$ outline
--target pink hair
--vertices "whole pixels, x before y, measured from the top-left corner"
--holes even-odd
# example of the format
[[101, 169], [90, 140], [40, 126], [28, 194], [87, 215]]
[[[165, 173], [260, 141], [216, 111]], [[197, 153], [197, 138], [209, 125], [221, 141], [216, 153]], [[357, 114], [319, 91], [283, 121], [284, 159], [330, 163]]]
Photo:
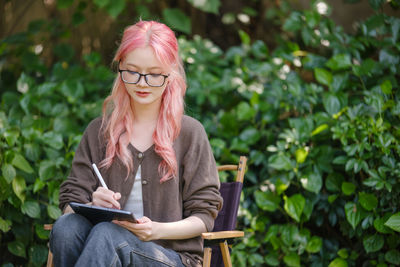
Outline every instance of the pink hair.
[[[114, 61], [119, 61], [123, 59], [125, 55], [135, 49], [149, 46], [153, 49], [158, 60], [163, 64], [169, 66], [171, 70], [165, 90], [162, 96], [161, 106], [156, 128], [153, 134], [153, 139], [155, 146], [155, 151], [162, 159], [158, 169], [161, 176], [160, 182], [164, 182], [176, 176], [178, 171], [176, 156], [173, 147], [173, 141], [178, 137], [181, 127], [181, 121], [184, 110], [184, 102], [183, 98], [186, 90], [186, 86], [185, 75], [181, 58], [179, 57], [177, 40], [173, 31], [164, 24], [153, 21], [138, 21], [140, 22], [126, 28], [123, 35], [121, 43], [114, 57]], [[119, 73], [114, 82], [111, 94], [105, 100], [103, 106], [103, 111], [102, 132], [104, 133], [107, 144], [105, 158], [99, 166], [109, 168], [117, 156], [127, 169], [127, 177], [133, 166], [133, 159], [128, 147], [134, 126], [133, 123], [134, 115], [131, 109], [130, 102], [130, 97], [125, 88], [125, 84], [121, 81]]]

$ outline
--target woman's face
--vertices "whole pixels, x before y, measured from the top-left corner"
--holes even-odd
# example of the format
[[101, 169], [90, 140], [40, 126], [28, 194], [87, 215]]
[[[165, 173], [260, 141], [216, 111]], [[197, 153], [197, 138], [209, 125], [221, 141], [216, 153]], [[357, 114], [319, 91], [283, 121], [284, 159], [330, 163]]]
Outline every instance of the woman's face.
[[[169, 70], [157, 59], [153, 50], [150, 46], [141, 48], [137, 48], [127, 54], [120, 64], [120, 70], [126, 70], [130, 71], [129, 75], [135, 72], [142, 74], [155, 74], [156, 76], [152, 77], [148, 77], [148, 81], [164, 79], [164, 77], [154, 78], [155, 77], [160, 74], [165, 75], [169, 75]], [[141, 76], [139, 82], [136, 84], [132, 84], [124, 83], [127, 91], [131, 97], [131, 102], [136, 106], [142, 105], [149, 107], [153, 106], [156, 108], [160, 107], [162, 95], [168, 83], [168, 78], [165, 79], [165, 83], [159, 87], [153, 87], [146, 83], [144, 76]]]

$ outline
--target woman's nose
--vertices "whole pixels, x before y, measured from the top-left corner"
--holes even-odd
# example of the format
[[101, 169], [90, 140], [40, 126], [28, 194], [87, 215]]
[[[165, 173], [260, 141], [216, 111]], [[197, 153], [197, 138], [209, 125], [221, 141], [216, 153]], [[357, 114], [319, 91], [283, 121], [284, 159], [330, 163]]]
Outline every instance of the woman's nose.
[[138, 83], [137, 84], [138, 86], [143, 87], [147, 87], [148, 85], [146, 81], [145, 80], [145, 76], [141, 76], [139, 79]]

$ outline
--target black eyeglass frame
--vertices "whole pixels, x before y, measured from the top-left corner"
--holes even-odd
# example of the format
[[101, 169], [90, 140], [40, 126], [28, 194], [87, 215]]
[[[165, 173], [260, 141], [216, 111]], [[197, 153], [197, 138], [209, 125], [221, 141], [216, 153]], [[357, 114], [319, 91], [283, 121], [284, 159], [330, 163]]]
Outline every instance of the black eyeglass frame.
[[[119, 67], [118, 70], [120, 74], [121, 78], [124, 83], [131, 84], [135, 84], [139, 83], [142, 77], [143, 76], [147, 85], [148, 85], [151, 87], [162, 87], [165, 83], [166, 79], [170, 76], [169, 75], [157, 74], [156, 75], [160, 75], [160, 76], [164, 77], [164, 80], [162, 84], [158, 86], [156, 86], [149, 84], [148, 79], [147, 81], [147, 76], [150, 75], [155, 75], [155, 74], [150, 73], [146, 74], [139, 73], [139, 72], [127, 70], [121, 70]], [[139, 75], [139, 79], [138, 80], [136, 83], [130, 82], [125, 81], [122, 74], [125, 71], [130, 73], [134, 73]]]

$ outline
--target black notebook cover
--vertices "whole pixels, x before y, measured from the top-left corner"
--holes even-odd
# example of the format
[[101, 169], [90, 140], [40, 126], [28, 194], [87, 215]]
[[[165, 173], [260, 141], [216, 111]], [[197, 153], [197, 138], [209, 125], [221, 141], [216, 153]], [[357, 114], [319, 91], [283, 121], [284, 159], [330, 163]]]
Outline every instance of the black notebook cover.
[[121, 210], [101, 207], [95, 206], [79, 203], [74, 202], [70, 202], [69, 204], [75, 213], [79, 214], [85, 217], [94, 224], [96, 224], [100, 222], [109, 221], [115, 220], [128, 221], [136, 223], [137, 221], [132, 212]]

